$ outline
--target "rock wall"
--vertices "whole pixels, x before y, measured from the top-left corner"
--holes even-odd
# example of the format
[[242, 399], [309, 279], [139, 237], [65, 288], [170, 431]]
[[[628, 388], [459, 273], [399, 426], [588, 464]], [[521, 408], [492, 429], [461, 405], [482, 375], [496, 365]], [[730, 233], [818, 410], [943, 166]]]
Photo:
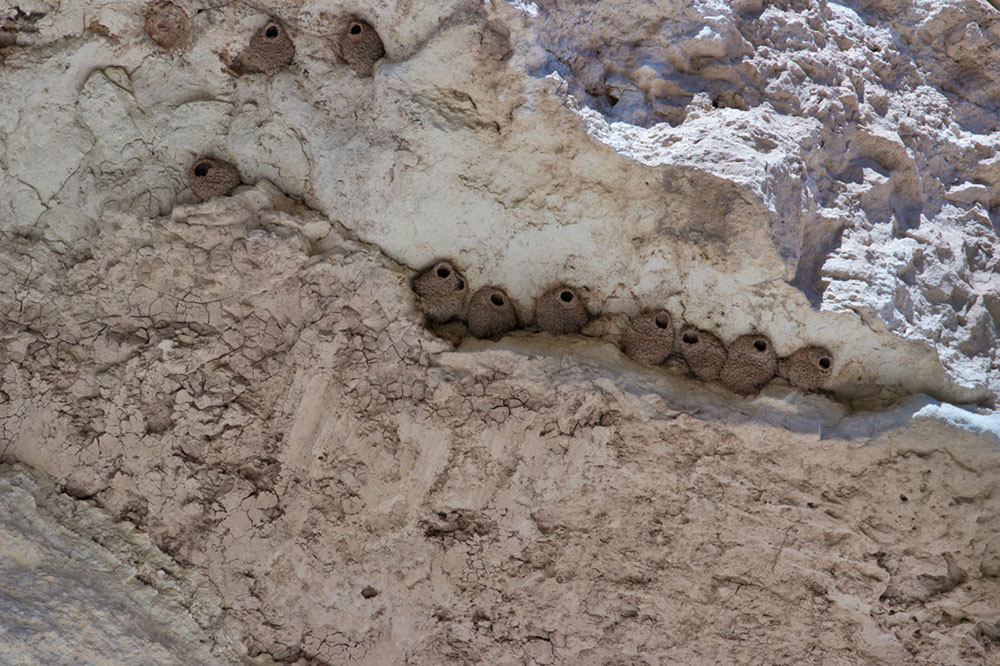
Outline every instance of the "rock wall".
[[[0, 159], [1, 461], [22, 465], [5, 496], [17, 502], [29, 468], [48, 495], [130, 524], [155, 546], [132, 559], [170, 562], [179, 579], [171, 612], [185, 616], [185, 637], [150, 659], [301, 663], [991, 663], [1000, 659], [998, 396], [1000, 385], [996, 196], [997, 11], [980, 2], [851, 3], [451, 3], [179, 2], [181, 36], [167, 41], [138, 3], [26, 0], [0, 14], [0, 100]], [[832, 352], [832, 374], [822, 393], [801, 392], [779, 378], [748, 398], [691, 377], [677, 353], [661, 367], [639, 366], [617, 348], [630, 321], [646, 308], [666, 308], [674, 322], [713, 332], [727, 344], [750, 332], [767, 336], [780, 357], [814, 344]], [[461, 322], [426, 327], [410, 281], [441, 257], [460, 270], [470, 291], [498, 284], [514, 304], [521, 330], [495, 341], [470, 338]], [[561, 282], [575, 287], [592, 317], [579, 335], [553, 335], [533, 329], [535, 298]], [[189, 169], [202, 156], [233, 163], [244, 185], [202, 203], [188, 185]], [[342, 46], [357, 18], [378, 31], [386, 53], [370, 75]], [[57, 529], [6, 516], [0, 526], [30, 543]], [[115, 635], [156, 631], [170, 613], [153, 609]], [[254, 60], [272, 24], [295, 45]], [[34, 606], [0, 585], [0, 593], [39, 615], [59, 614], [60, 596]], [[123, 544], [98, 542], [86, 558], [127, 557]], [[14, 643], [23, 663], [63, 659]], [[92, 609], [116, 603], [114, 590], [86, 599]], [[17, 558], [0, 549], [0, 569], [16, 571]], [[18, 624], [0, 613], [0, 631], [16, 635]]]
[[149, 539], [126, 523], [116, 523], [100, 510], [59, 494], [51, 483], [32, 480], [23, 468], [0, 467], [0, 656], [3, 664], [88, 664], [143, 665], [153, 663], [218, 664], [235, 663], [245, 651], [235, 631], [228, 627], [204, 578], [183, 570], [149, 543]]

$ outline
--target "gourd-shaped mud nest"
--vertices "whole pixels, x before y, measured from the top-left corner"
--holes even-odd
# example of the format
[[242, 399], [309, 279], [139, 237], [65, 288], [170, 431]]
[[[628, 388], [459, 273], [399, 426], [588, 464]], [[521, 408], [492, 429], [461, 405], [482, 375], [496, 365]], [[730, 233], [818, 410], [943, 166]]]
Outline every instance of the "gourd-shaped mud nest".
[[441, 324], [462, 317], [465, 311], [465, 305], [469, 290], [467, 281], [454, 267], [449, 261], [441, 260], [419, 275], [413, 282], [413, 290], [418, 296], [418, 303], [420, 308], [431, 323]]
[[503, 289], [495, 286], [488, 286], [480, 289], [473, 295], [469, 305], [467, 317], [467, 325], [471, 334], [478, 338], [498, 339], [517, 327], [517, 318], [513, 304]]
[[714, 381], [718, 378], [726, 360], [727, 354], [725, 346], [719, 338], [713, 334], [689, 325], [680, 330], [680, 351], [690, 370], [695, 377], [704, 381]]
[[270, 20], [253, 35], [247, 47], [238, 55], [234, 64], [234, 68], [239, 74], [257, 73], [272, 74], [291, 64], [295, 54], [295, 46], [284, 27], [276, 21]]
[[807, 347], [798, 350], [789, 357], [781, 361], [779, 365], [779, 375], [788, 379], [792, 385], [805, 390], [816, 390], [823, 387], [832, 374], [833, 366], [833, 356], [828, 350], [820, 347]]
[[145, 32], [155, 43], [167, 50], [185, 46], [190, 41], [192, 33], [192, 21], [187, 11], [182, 7], [168, 0], [157, 0], [147, 5], [146, 10]]
[[562, 285], [547, 292], [537, 300], [535, 310], [535, 322], [541, 330], [555, 334], [568, 334], [578, 332], [590, 319], [584, 302], [575, 289], [568, 286]]
[[770, 340], [762, 335], [750, 334], [739, 337], [729, 345], [727, 358], [720, 375], [720, 382], [732, 391], [745, 395], [756, 393], [775, 376], [777, 368], [777, 357]]
[[665, 310], [648, 310], [641, 313], [637, 318], [633, 319], [629, 327], [622, 336], [622, 348], [628, 356], [639, 363], [650, 366], [663, 363], [672, 352], [674, 340], [674, 333], [671, 315]]
[[385, 55], [384, 45], [376, 30], [369, 23], [356, 17], [352, 17], [346, 21], [340, 37], [340, 50], [341, 56], [358, 75], [364, 77], [373, 77], [375, 63]]
[[219, 196], [229, 195], [241, 182], [241, 177], [236, 167], [226, 161], [203, 157], [195, 161], [188, 170], [188, 177], [190, 188], [197, 198], [204, 201]]

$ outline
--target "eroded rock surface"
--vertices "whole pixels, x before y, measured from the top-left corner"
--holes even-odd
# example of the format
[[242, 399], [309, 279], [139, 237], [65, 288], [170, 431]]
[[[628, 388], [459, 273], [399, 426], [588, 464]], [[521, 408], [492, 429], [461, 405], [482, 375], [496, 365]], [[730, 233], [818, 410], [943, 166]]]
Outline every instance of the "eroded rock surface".
[[[968, 638], [975, 622], [996, 622], [1000, 581], [984, 576], [926, 595], [887, 593], [893, 581], [943, 575], [944, 551], [966, 572], [975, 572], [1000, 519], [993, 499], [1000, 462], [982, 440], [931, 420], [852, 442], [815, 436], [851, 416], [828, 400], [771, 385], [768, 401], [813, 400], [812, 435], [759, 424], [735, 411], [740, 398], [667, 369], [606, 378], [607, 368], [621, 365], [621, 352], [607, 340], [572, 362], [545, 348], [452, 347], [422, 328], [407, 274], [365, 245], [346, 239], [316, 214], [264, 185], [150, 220], [124, 214], [107, 215], [87, 260], [21, 285], [27, 247], [5, 251], [3, 290], [18, 297], [5, 307], [33, 325], [6, 333], [2, 455], [43, 471], [74, 496], [91, 498], [115, 517], [130, 521], [182, 567], [205, 573], [230, 617], [241, 625], [251, 655], [299, 663], [401, 663], [605, 662], [619, 658], [737, 661], [764, 651], [792, 663], [811, 658], [875, 660], [982, 658], [995, 648]], [[721, 411], [699, 416], [657, 382]], [[969, 622], [943, 622], [943, 612]]]
[[212, 665], [234, 663], [243, 652], [236, 637], [227, 635], [218, 600], [202, 578], [185, 571], [149, 544], [148, 539], [127, 523], [116, 523], [98, 509], [58, 493], [50, 483], [33, 480], [24, 469], [0, 464], [0, 595], [3, 601], [0, 617], [0, 662], [7, 664], [69, 664], [74, 663], [135, 665], [185, 663]]
[[[170, 610], [133, 596], [141, 621], [112, 628], [152, 662], [364, 664], [989, 663], [1000, 659], [998, 421], [996, 160], [997, 12], [976, 2], [864, 3], [597, 3], [585, 17], [579, 3], [475, 1], [349, 5], [308, 0], [219, 4], [176, 0], [191, 18], [191, 39], [170, 52], [152, 45], [138, 4], [28, 0], [0, 13], [0, 100], [0, 167], [0, 460], [77, 499], [65, 501], [131, 524], [156, 546], [140, 553], [91, 531], [81, 534], [89, 562], [113, 558], [176, 573]], [[821, 395], [802, 392], [779, 377], [750, 399], [690, 376], [682, 335], [698, 328], [727, 344], [752, 331], [768, 337], [778, 358], [819, 346], [836, 358]], [[457, 321], [427, 330], [412, 287], [416, 275], [448, 256], [470, 294], [495, 285], [503, 296], [503, 339], [477, 340]], [[630, 320], [652, 306], [673, 314], [677, 349], [661, 367], [639, 367], [619, 350]], [[579, 286], [592, 319], [574, 336], [506, 330], [530, 323], [537, 297], [559, 282]], [[226, 63], [270, 20], [295, 37], [294, 62], [265, 74], [238, 76]], [[341, 55], [338, 32], [353, 15], [376, 27], [386, 52], [369, 76], [358, 76]], [[201, 203], [188, 186], [188, 167], [205, 154], [231, 159], [246, 186]], [[190, 616], [172, 649], [129, 635], [168, 620], [172, 612]], [[112, 579], [80, 603], [98, 610], [118, 593]], [[80, 617], [29, 599], [68, 627]], [[46, 659], [15, 642], [16, 658]]]

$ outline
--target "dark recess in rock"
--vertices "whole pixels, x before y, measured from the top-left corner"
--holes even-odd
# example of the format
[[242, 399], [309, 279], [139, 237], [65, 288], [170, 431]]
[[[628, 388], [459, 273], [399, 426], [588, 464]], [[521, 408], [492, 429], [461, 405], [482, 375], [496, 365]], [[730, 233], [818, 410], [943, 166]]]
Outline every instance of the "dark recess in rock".
[[469, 291], [467, 280], [454, 267], [450, 261], [441, 260], [419, 275], [413, 282], [413, 290], [418, 296], [418, 305], [431, 323], [439, 324], [464, 317], [466, 301]]
[[657, 365], [663, 363], [669, 356], [673, 350], [674, 334], [672, 318], [666, 310], [646, 310], [632, 320], [629, 327], [622, 336], [622, 346], [625, 353], [631, 358], [639, 363], [646, 365]]
[[535, 322], [541, 330], [555, 334], [568, 334], [578, 332], [590, 319], [584, 302], [576, 289], [565, 285], [561, 285], [548, 291], [536, 301], [535, 312]]
[[728, 346], [727, 358], [719, 377], [722, 384], [734, 392], [744, 395], [749, 395], [757, 392], [777, 374], [777, 357], [770, 340], [765, 335], [749, 334], [738, 338]]
[[204, 201], [219, 196], [229, 195], [241, 182], [241, 177], [235, 166], [226, 161], [203, 157], [196, 160], [188, 170], [188, 178], [191, 189], [197, 198]]
[[833, 356], [827, 349], [819, 347], [807, 347], [798, 350], [788, 357], [779, 361], [779, 375], [789, 380], [792, 385], [805, 390], [816, 390], [823, 387], [833, 373]]
[[495, 286], [488, 286], [480, 289], [473, 295], [469, 305], [467, 317], [467, 324], [470, 332], [477, 338], [496, 339], [516, 328], [517, 324], [516, 312], [511, 301], [504, 290]]
[[253, 35], [248, 46], [239, 54], [233, 68], [240, 74], [256, 73], [273, 74], [289, 65], [295, 57], [295, 46], [284, 27], [276, 21], [270, 20]]
[[147, 5], [146, 11], [145, 32], [152, 40], [164, 49], [169, 50], [187, 45], [190, 41], [192, 33], [192, 21], [186, 9], [172, 2], [165, 0], [160, 0]]
[[717, 380], [725, 363], [727, 355], [725, 346], [719, 338], [713, 334], [689, 325], [682, 328], [680, 332], [680, 351], [690, 370], [696, 377], [704, 381], [713, 381]]
[[373, 77], [375, 63], [385, 55], [384, 45], [376, 30], [367, 22], [357, 17], [350, 17], [344, 23], [340, 38], [340, 52], [342, 57], [347, 63], [360, 77]]

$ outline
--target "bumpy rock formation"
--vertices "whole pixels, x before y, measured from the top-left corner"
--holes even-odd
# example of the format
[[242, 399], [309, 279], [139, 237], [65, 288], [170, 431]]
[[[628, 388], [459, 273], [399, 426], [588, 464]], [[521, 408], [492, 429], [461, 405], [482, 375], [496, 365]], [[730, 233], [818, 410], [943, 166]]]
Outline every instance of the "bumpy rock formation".
[[630, 325], [622, 337], [622, 347], [626, 354], [634, 360], [645, 365], [657, 365], [663, 363], [673, 351], [674, 333], [672, 320], [669, 313], [664, 310], [649, 310], [643, 312], [631, 321]]
[[[20, 480], [0, 489], [1, 663], [99, 662], [94, 636], [117, 663], [458, 664], [781, 663], [990, 664], [998, 654], [997, 584], [1000, 280], [996, 205], [1000, 186], [1000, 29], [995, 8], [972, 0], [908, 3], [753, 2], [669, 3], [450, 0], [333, 6], [322, 0], [241, 3], [173, 1], [192, 18], [191, 37], [167, 51], [146, 34], [146, 2], [21, 0], [0, 7], [0, 460], [40, 482], [29, 501]], [[717, 380], [730, 341], [751, 330], [767, 335], [783, 358], [808, 345], [828, 349], [834, 362], [820, 393], [771, 382], [749, 399], [685, 373], [678, 359], [650, 369], [625, 361], [615, 346], [627, 316], [652, 302], [669, 311], [699, 342], [674, 341], [694, 374]], [[413, 277], [448, 256], [473, 286], [501, 285], [509, 312], [486, 335], [532, 318], [531, 306], [556, 280], [587, 287], [587, 335], [516, 334], [497, 341], [461, 337], [462, 325], [428, 328], [414, 306]], [[234, 76], [235, 57], [265, 24], [264, 10], [295, 40], [293, 61], [273, 75]], [[184, 170], [207, 151], [227, 157], [251, 185], [193, 204]], [[344, 63], [345, 13], [363, 15], [390, 47], [373, 81]], [[58, 519], [80, 538], [31, 515], [66, 504]], [[57, 629], [39, 641], [23, 620]], [[94, 586], [73, 584], [81, 569], [94, 572]]]
[[441, 260], [414, 279], [413, 289], [419, 298], [419, 306], [431, 323], [445, 323], [462, 317], [465, 313], [466, 300], [469, 293], [469, 287], [465, 278], [454, 267], [451, 262]]
[[986, 545], [979, 568], [983, 576], [994, 578], [1000, 577], [1000, 535], [993, 537]]
[[145, 27], [146, 34], [161, 47], [168, 50], [185, 46], [190, 42], [192, 33], [192, 23], [189, 13], [182, 7], [167, 0], [158, 0], [147, 5]]
[[589, 321], [589, 315], [584, 302], [578, 290], [566, 285], [560, 285], [551, 289], [537, 299], [535, 306], [535, 323], [543, 331], [559, 335], [564, 334], [576, 333]]
[[[113, 520], [103, 512], [62, 494], [49, 481], [32, 479], [25, 467], [0, 464], [0, 577], [3, 581], [4, 612], [0, 616], [0, 663], [7, 664], [154, 664], [235, 664], [246, 651], [238, 649], [217, 609], [222, 602], [202, 577], [178, 570], [175, 563], [135, 532], [134, 526]], [[39, 640], [38, 629], [44, 620], [47, 632], [44, 640]]]
[[468, 307], [467, 322], [469, 331], [478, 338], [496, 339], [515, 329], [517, 325], [516, 311], [509, 297], [502, 288], [494, 286], [488, 286], [480, 289], [472, 296]]

